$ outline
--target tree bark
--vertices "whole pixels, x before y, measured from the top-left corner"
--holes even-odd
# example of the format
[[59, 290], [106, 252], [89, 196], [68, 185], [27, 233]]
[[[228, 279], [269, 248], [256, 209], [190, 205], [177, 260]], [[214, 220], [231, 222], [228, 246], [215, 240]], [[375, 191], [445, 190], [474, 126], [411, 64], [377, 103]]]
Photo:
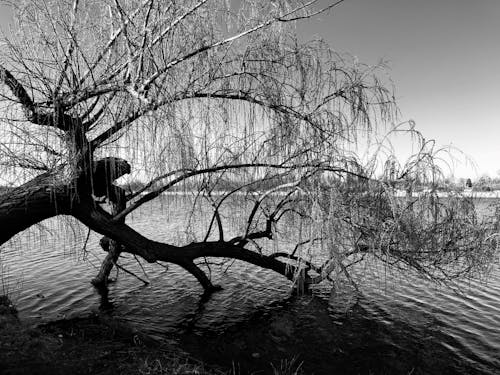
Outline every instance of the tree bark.
[[56, 185], [49, 183], [50, 176], [46, 175], [21, 186], [3, 192], [0, 196], [0, 244], [3, 244], [15, 235], [47, 218], [63, 214], [71, 214], [72, 208], [77, 202], [78, 198], [73, 188], [69, 185], [60, 184]]
[[[108, 281], [110, 273], [118, 260], [123, 247], [122, 247], [120, 243], [114, 240], [103, 241], [107, 237], [103, 237], [100, 242], [101, 246], [107, 251], [105, 258], [102, 263], [99, 272], [96, 276], [91, 282], [94, 286], [103, 287], [107, 286]], [[117, 202], [111, 202], [112, 210], [113, 217], [126, 208], [125, 193], [121, 194], [117, 194]], [[122, 223], [125, 223], [125, 218], [118, 220]]]

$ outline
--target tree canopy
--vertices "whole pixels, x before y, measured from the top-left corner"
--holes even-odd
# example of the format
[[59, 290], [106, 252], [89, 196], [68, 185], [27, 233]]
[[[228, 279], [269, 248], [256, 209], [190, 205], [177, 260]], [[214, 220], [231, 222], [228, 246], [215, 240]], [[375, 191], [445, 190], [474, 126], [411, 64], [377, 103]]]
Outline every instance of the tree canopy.
[[[341, 0], [320, 8], [319, 1], [217, 0], [158, 1], [152, 0], [102, 0], [96, 1], [24, 0], [11, 4], [17, 14], [13, 32], [4, 40], [0, 58], [1, 107], [0, 162], [5, 178], [13, 187], [0, 195], [0, 244], [47, 217], [69, 214], [104, 237], [100, 243], [108, 253], [96, 283], [105, 283], [107, 275], [121, 252], [129, 252], [150, 262], [164, 261], [178, 264], [196, 277], [207, 291], [215, 289], [202, 267], [205, 257], [237, 259], [273, 270], [290, 279], [313, 283], [345, 277], [352, 280], [348, 269], [362, 260], [375, 258], [392, 266], [413, 269], [434, 280], [445, 281], [484, 270], [493, 255], [494, 245], [489, 229], [478, 222], [473, 206], [459, 197], [441, 201], [433, 191], [413, 198], [410, 187], [417, 181], [439, 179], [434, 143], [425, 140], [409, 122], [405, 131], [416, 139], [417, 151], [405, 164], [394, 159], [382, 134], [401, 131], [394, 94], [383, 65], [369, 66], [334, 50], [321, 40], [305, 41], [296, 25], [320, 15], [334, 18]], [[126, 216], [146, 203], [180, 186], [191, 199], [193, 212], [209, 210], [209, 219], [180, 245], [152, 241], [125, 224]], [[120, 188], [113, 180], [130, 173], [132, 179], [141, 181], [133, 191]], [[409, 192], [404, 200], [394, 193], [399, 186]]]

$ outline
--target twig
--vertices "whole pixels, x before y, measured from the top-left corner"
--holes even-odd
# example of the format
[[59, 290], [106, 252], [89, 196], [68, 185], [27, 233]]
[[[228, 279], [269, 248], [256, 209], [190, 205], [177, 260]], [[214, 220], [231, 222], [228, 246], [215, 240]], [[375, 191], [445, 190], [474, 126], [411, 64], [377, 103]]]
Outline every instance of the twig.
[[115, 263], [115, 266], [121, 270], [135, 277], [146, 285], [149, 285], [149, 281], [147, 281], [143, 279], [131, 271], [128, 270], [122, 266], [117, 263]]

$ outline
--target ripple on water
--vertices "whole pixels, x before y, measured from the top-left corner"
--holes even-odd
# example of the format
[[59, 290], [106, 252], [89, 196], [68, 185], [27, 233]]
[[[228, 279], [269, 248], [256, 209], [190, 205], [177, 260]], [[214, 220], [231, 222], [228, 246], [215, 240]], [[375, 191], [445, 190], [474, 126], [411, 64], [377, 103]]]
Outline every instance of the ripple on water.
[[[309, 369], [317, 374], [342, 373], [365, 373], [376, 370], [387, 373], [407, 373], [417, 367], [421, 373], [494, 373], [500, 366], [500, 269], [494, 268], [488, 283], [473, 281], [461, 283], [463, 294], [457, 294], [449, 289], [438, 287], [411, 275], [400, 276], [389, 273], [382, 266], [374, 265], [359, 270], [364, 278], [361, 295], [348, 285], [336, 290], [320, 286], [315, 289], [314, 296], [290, 297], [289, 284], [280, 276], [236, 261], [227, 273], [213, 273], [214, 281], [225, 288], [204, 304], [200, 304], [201, 287], [179, 267], [169, 266], [168, 271], [157, 265], [144, 264], [151, 284], [145, 287], [135, 279], [122, 273], [110, 289], [109, 297], [114, 306], [112, 313], [118, 319], [126, 320], [136, 327], [158, 338], [174, 335], [192, 350], [207, 358], [215, 353], [231, 355], [252, 367], [246, 358], [252, 348], [262, 353], [262, 366], [294, 354], [316, 366]], [[91, 233], [87, 246], [87, 259], [83, 259], [82, 251], [87, 233], [76, 228], [68, 238], [53, 239], [29, 233], [2, 247], [1, 254], [4, 281], [11, 290], [23, 319], [35, 321], [58, 319], [63, 316], [85, 315], [100, 308], [100, 298], [89, 283], [104, 254], [98, 247], [99, 236]], [[133, 216], [133, 225], [156, 239], [173, 240], [180, 235], [185, 217], [175, 204], [167, 220], [150, 206]], [[131, 257], [125, 257], [121, 263], [133, 272], [141, 273], [141, 269]], [[62, 226], [53, 220], [46, 224], [57, 230]], [[229, 344], [242, 350], [230, 349]]]

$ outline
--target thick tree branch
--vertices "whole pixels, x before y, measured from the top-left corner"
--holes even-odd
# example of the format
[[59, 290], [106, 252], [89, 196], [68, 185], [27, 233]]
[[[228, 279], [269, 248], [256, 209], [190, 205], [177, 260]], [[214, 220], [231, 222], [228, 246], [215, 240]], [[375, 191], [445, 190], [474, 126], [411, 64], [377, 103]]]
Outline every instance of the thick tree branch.
[[219, 286], [213, 285], [211, 281], [203, 271], [195, 264], [191, 261], [187, 261], [180, 264], [180, 266], [193, 275], [203, 287], [206, 293], [211, 293], [218, 290], [223, 289]]
[[[66, 114], [62, 112], [55, 114], [41, 110], [34, 102], [24, 87], [11, 73], [11, 72], [0, 65], [0, 79], [10, 90], [22, 106], [29, 121], [34, 124], [46, 126], [52, 126], [60, 129], [66, 131], [74, 129], [81, 125], [81, 119]], [[60, 108], [55, 110], [59, 112]]]
[[[118, 241], [122, 244], [127, 252], [140, 256], [150, 263], [160, 261], [170, 262], [186, 268], [195, 269], [188, 264], [198, 258], [207, 257], [230, 258], [244, 261], [248, 263], [272, 270], [292, 280], [296, 268], [273, 258], [262, 255], [246, 249], [242, 247], [219, 241], [194, 243], [179, 247], [150, 240], [140, 234], [125, 224], [116, 221], [100, 207], [93, 205], [89, 208], [90, 203], [89, 198], [84, 198], [73, 210], [72, 214], [79, 220], [93, 230]], [[198, 272], [198, 274], [197, 279], [201, 277]]]
[[77, 198], [75, 189], [70, 185], [62, 184], [58, 185], [53, 182], [57, 181], [57, 177], [52, 173], [47, 172], [18, 187], [4, 191], [0, 196], [0, 245], [6, 242], [15, 235], [47, 218], [59, 215], [71, 214], [71, 209]]
[[30, 96], [27, 92], [23, 85], [11, 74], [12, 73], [0, 64], [0, 79], [10, 90], [14, 96], [18, 99], [20, 104], [22, 105], [26, 112], [28, 117], [32, 117], [36, 110], [35, 104]]

